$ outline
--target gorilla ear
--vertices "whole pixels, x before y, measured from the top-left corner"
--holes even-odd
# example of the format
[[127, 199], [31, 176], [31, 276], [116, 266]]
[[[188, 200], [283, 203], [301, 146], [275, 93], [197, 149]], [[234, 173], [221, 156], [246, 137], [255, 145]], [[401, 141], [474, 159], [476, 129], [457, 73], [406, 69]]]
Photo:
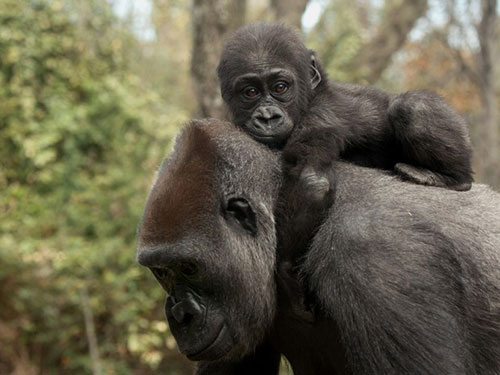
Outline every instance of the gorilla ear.
[[318, 69], [317, 70], [317, 65], [315, 53], [311, 50], [311, 59], [310, 63], [311, 73], [311, 86], [313, 90], [318, 86], [322, 79], [321, 75]]
[[240, 197], [230, 198], [227, 202], [224, 211], [226, 219], [230, 219], [235, 221], [240, 226], [244, 229], [248, 231], [253, 235], [257, 234], [257, 229], [256, 216], [249, 202], [245, 199]]

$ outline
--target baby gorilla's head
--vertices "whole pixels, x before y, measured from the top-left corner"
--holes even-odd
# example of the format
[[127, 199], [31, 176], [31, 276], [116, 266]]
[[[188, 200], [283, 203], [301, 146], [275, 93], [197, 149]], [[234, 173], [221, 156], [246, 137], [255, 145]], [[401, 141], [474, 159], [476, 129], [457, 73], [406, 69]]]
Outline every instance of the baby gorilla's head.
[[217, 71], [220, 82], [222, 95], [230, 110], [233, 122], [242, 128], [259, 142], [274, 146], [280, 146], [284, 144], [302, 115], [307, 109], [312, 92], [321, 81], [321, 75], [316, 65], [314, 54], [308, 50], [295, 32], [290, 28], [280, 24], [259, 23], [246, 26], [236, 31], [226, 42]]

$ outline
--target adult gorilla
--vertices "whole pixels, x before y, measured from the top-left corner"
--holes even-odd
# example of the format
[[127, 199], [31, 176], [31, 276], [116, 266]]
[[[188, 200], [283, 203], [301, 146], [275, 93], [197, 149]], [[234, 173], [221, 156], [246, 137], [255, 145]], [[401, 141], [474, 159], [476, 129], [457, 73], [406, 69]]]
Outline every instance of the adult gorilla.
[[288, 358], [296, 375], [309, 374], [441, 374], [492, 375], [500, 372], [500, 196], [485, 186], [475, 184], [470, 192], [458, 192], [409, 184], [381, 172], [339, 162], [335, 166], [335, 200], [327, 219], [317, 233], [309, 250], [298, 266], [307, 290], [308, 301], [314, 308], [314, 320], [302, 319], [294, 313], [294, 288], [281, 273], [283, 253], [277, 254], [273, 212], [280, 185], [279, 155], [253, 140], [230, 124], [212, 120], [190, 124], [178, 139], [174, 152], [161, 166], [147, 202], [143, 219], [139, 228], [138, 261], [151, 269], [168, 294], [166, 312], [171, 329], [182, 352], [199, 363], [198, 374], [277, 374], [281, 353]]

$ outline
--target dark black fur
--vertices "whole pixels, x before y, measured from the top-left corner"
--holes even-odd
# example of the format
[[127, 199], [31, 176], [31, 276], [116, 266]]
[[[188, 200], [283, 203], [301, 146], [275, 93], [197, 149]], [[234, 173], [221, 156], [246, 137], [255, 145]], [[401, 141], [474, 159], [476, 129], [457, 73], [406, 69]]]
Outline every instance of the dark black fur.
[[[294, 260], [307, 250], [308, 245], [332, 204], [335, 185], [332, 162], [340, 157], [363, 166], [394, 170], [403, 178], [419, 184], [446, 187], [457, 190], [469, 190], [472, 182], [471, 147], [466, 126], [462, 118], [437, 95], [427, 91], [415, 91], [398, 95], [390, 94], [376, 88], [330, 81], [313, 52], [307, 49], [294, 31], [281, 24], [260, 23], [247, 26], [235, 32], [225, 43], [218, 69], [222, 95], [232, 115], [233, 122], [258, 141], [283, 150], [286, 172], [277, 214], [278, 238], [284, 264], [288, 265], [291, 289], [296, 276]], [[283, 93], [276, 93], [274, 89], [278, 83], [285, 83], [288, 89]], [[246, 94], [249, 88], [257, 89], [258, 95], [250, 99]], [[303, 306], [297, 305], [295, 310], [302, 316], [309, 314]], [[306, 295], [297, 302], [307, 300]]]
[[[229, 108], [234, 122], [259, 141], [280, 148], [284, 146], [284, 153], [292, 183], [301, 179], [307, 189], [296, 199], [329, 200], [326, 181], [333, 185], [327, 172], [333, 160], [340, 158], [365, 166], [394, 170], [403, 178], [420, 184], [446, 187], [457, 190], [469, 190], [472, 182], [471, 147], [466, 126], [462, 118], [437, 95], [427, 91], [416, 91], [398, 95], [389, 94], [377, 88], [329, 81], [313, 52], [307, 49], [293, 30], [281, 24], [258, 23], [239, 29], [225, 44], [218, 69], [222, 95]], [[282, 94], [273, 90], [277, 82], [284, 82], [288, 89]], [[259, 95], [247, 97], [248, 88], [254, 88]], [[285, 74], [276, 74], [274, 78], [270, 73], [281, 69]]]
[[[197, 375], [277, 375], [280, 353], [288, 358], [296, 375], [335, 374], [373, 375], [401, 374], [444, 375], [496, 375], [500, 372], [500, 196], [485, 186], [475, 185], [469, 192], [458, 192], [406, 183], [381, 171], [337, 162], [332, 167], [335, 178], [332, 206], [314, 238], [309, 250], [299, 258], [291, 257], [286, 248], [278, 249], [273, 221], [273, 206], [278, 200], [280, 155], [254, 141], [231, 125], [213, 121], [191, 124], [180, 137], [173, 154], [162, 167], [151, 191], [139, 231], [138, 261], [151, 268], [162, 285], [176, 298], [175, 304], [166, 303], [170, 326], [183, 352], [199, 362]], [[291, 262], [307, 288], [307, 302], [315, 306], [311, 319], [298, 316], [295, 310], [296, 282], [287, 278]], [[291, 203], [290, 213], [301, 207], [298, 201]], [[211, 344], [221, 326], [226, 327], [222, 334]]]

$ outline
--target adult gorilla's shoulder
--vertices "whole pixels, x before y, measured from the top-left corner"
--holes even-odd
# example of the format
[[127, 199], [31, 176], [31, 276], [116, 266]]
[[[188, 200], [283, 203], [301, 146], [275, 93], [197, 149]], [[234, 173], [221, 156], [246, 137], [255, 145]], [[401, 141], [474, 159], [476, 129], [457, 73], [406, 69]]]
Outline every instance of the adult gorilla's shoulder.
[[500, 370], [500, 197], [487, 186], [476, 184], [470, 192], [456, 192], [405, 183], [380, 171], [339, 163], [336, 166], [336, 184], [335, 201], [327, 219], [315, 237], [301, 270], [326, 320], [335, 321], [340, 331], [347, 361], [355, 374], [385, 374], [389, 373], [430, 374], [497, 374]]

